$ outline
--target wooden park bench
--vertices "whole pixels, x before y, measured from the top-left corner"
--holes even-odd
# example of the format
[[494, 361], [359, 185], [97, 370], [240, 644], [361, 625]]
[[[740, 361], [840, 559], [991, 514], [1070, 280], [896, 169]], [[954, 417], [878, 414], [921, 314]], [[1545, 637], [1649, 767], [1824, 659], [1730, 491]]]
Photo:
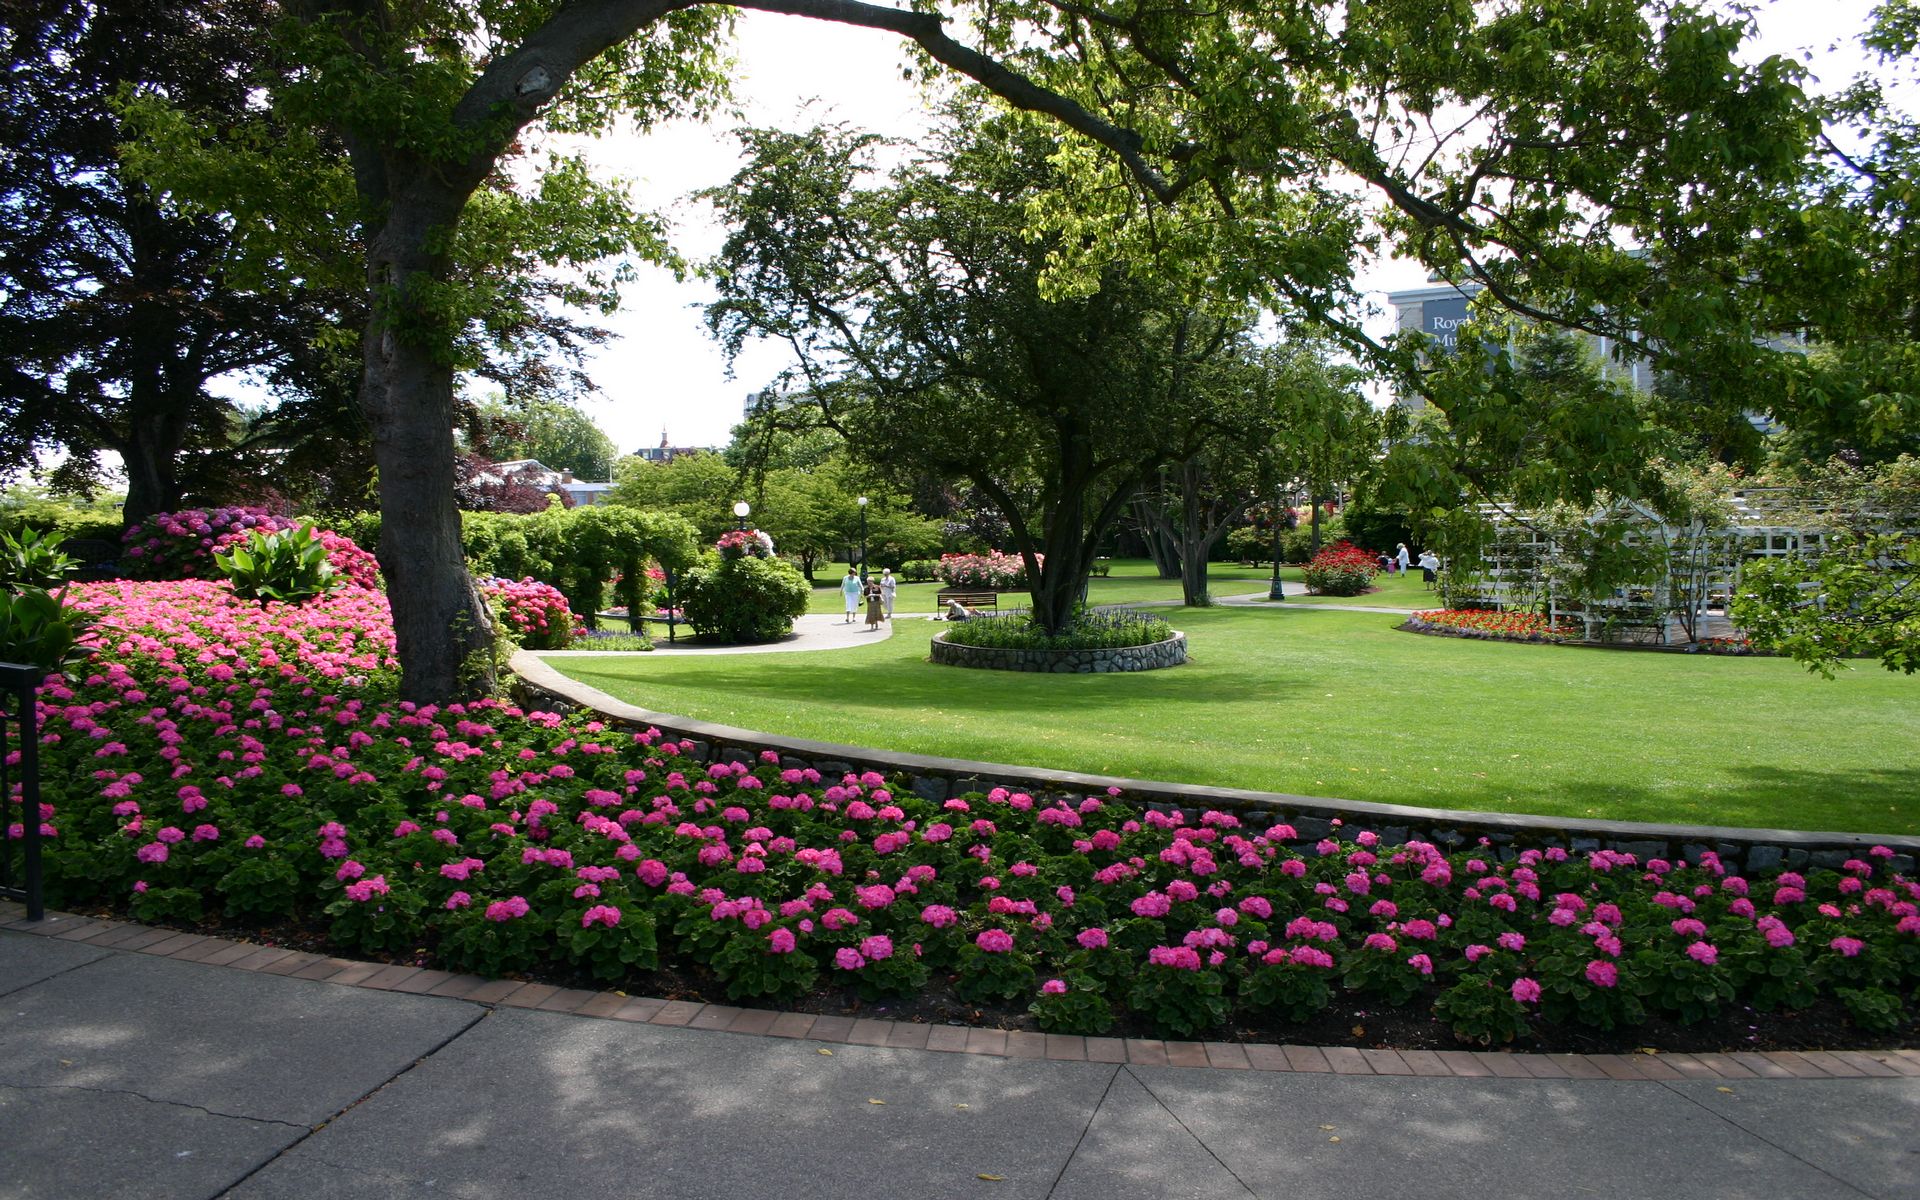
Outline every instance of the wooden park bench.
[[951, 603], [958, 602], [970, 612], [986, 609], [991, 609], [997, 612], [997, 593], [990, 591], [982, 591], [954, 588], [944, 588], [936, 592], [935, 612], [943, 618]]

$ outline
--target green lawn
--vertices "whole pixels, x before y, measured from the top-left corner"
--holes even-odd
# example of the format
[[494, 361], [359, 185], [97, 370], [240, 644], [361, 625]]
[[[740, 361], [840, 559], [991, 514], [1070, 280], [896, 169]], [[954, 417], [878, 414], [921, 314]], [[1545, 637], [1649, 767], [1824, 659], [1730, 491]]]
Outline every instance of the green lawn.
[[1899, 833], [1920, 830], [1920, 682], [1865, 664], [1829, 683], [1784, 660], [1716, 658], [1440, 639], [1396, 632], [1391, 614], [1213, 608], [1168, 613], [1190, 636], [1194, 662], [1174, 670], [1133, 675], [1041, 676], [935, 667], [926, 661], [929, 627], [903, 622], [888, 641], [845, 651], [798, 654], [556, 659], [558, 669], [644, 707], [788, 735], [931, 754], [1362, 800], [1597, 818]]

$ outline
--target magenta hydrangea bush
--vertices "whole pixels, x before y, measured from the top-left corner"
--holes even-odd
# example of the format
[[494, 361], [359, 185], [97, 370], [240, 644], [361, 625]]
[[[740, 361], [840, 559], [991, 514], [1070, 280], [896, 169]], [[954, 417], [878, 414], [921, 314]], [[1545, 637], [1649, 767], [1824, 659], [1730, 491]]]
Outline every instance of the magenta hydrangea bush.
[[584, 625], [571, 610], [565, 596], [551, 585], [529, 578], [510, 580], [495, 577], [480, 581], [479, 589], [512, 639], [522, 647], [538, 650], [563, 649], [584, 632]]
[[78, 601], [101, 620], [100, 653], [90, 673], [68, 683], [52, 677], [40, 692], [50, 901], [125, 904], [139, 917], [323, 921], [344, 950], [427, 954], [445, 967], [493, 975], [551, 966], [627, 983], [662, 962], [708, 973], [734, 999], [788, 999], [827, 984], [874, 996], [911, 994], [939, 973], [965, 999], [1028, 1005], [1044, 1029], [1098, 1032], [1129, 1016], [1182, 1036], [1241, 1020], [1284, 1028], [1345, 999], [1431, 1011], [1466, 1040], [1504, 1042], [1542, 1024], [1626, 1027], [1653, 1015], [1701, 1021], [1736, 1004], [1784, 1010], [1835, 1000], [1866, 1030], [1903, 1028], [1920, 975], [1920, 885], [1880, 846], [1834, 869], [1743, 876], [1708, 852], [1695, 861], [1641, 861], [1628, 854], [1386, 844], [1365, 830], [1304, 843], [1285, 825], [1257, 829], [1235, 814], [1143, 812], [1114, 794], [1045, 799], [1003, 789], [932, 803], [871, 773], [830, 778], [782, 764], [771, 750], [739, 762], [692, 762], [689, 743], [491, 701], [437, 708], [395, 702], [391, 629], [379, 594], [343, 590], [296, 609], [236, 603], [215, 583], [75, 585]]
[[1020, 555], [996, 552], [978, 554], [945, 554], [935, 568], [936, 577], [949, 587], [999, 591], [1020, 589], [1028, 585], [1025, 561]]
[[[123, 534], [122, 570], [130, 579], [161, 580], [218, 578], [221, 573], [213, 557], [245, 542], [255, 530], [270, 534], [300, 527], [301, 522], [255, 507], [228, 506], [211, 509], [191, 509], [153, 514], [147, 521], [130, 526]], [[375, 589], [381, 585], [376, 558], [345, 535], [313, 527], [312, 534], [326, 546], [329, 560], [339, 580], [361, 589]]]
[[770, 535], [758, 529], [727, 531], [715, 542], [715, 549], [724, 560], [735, 560], [747, 557], [770, 559], [774, 557], [774, 544]]

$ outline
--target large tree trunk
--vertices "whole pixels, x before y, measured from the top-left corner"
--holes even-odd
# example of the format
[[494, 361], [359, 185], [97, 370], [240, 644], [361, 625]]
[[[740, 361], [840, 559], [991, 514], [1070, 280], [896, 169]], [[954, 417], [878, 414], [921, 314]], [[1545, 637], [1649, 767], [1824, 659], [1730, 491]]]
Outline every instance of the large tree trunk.
[[182, 265], [172, 260], [159, 213], [142, 199], [129, 198], [124, 217], [132, 254], [130, 288], [135, 293], [125, 327], [128, 385], [124, 435], [114, 447], [121, 455], [129, 484], [122, 519], [129, 528], [159, 513], [177, 510], [182, 498], [178, 467], [189, 421], [202, 397], [204, 379], [179, 358], [181, 314], [166, 298], [184, 290], [178, 277]]
[[[1051, 634], [1070, 628], [1074, 612], [1084, 599], [1096, 546], [1116, 521], [1141, 483], [1139, 475], [1105, 476], [1113, 490], [1102, 500], [1094, 491], [1103, 479], [1093, 460], [1085, 430], [1068, 422], [1059, 429], [1060, 475], [1054, 499], [1045, 506], [1041, 535], [1037, 540], [1004, 494], [990, 479], [976, 478], [975, 483], [1000, 506], [1009, 521], [1016, 545], [1027, 565], [1033, 622]], [[1036, 561], [1036, 555], [1044, 555], [1044, 564]]]
[[122, 456], [128, 484], [127, 496], [123, 506], [123, 520], [128, 527], [145, 521], [155, 514], [175, 510], [181, 499], [177, 468], [182, 439], [179, 422], [164, 415], [144, 415], [136, 411], [128, 420], [128, 439], [116, 448]]
[[1087, 581], [1091, 559], [1089, 540], [1085, 537], [1083, 504], [1077, 489], [1055, 511], [1044, 538], [1045, 565], [1037, 572], [1030, 561], [1029, 570], [1033, 621], [1050, 633], [1059, 633], [1070, 627], [1075, 609], [1080, 603]]
[[369, 280], [374, 296], [387, 296], [370, 318], [365, 339], [361, 403], [369, 424], [380, 478], [381, 528], [377, 556], [386, 579], [402, 670], [401, 697], [421, 703], [441, 703], [491, 691], [494, 685], [491, 620], [466, 567], [455, 495], [453, 372], [417, 331], [438, 324], [418, 300], [418, 283], [444, 278], [444, 266], [421, 249], [436, 221], [426, 214], [396, 210], [369, 252]]

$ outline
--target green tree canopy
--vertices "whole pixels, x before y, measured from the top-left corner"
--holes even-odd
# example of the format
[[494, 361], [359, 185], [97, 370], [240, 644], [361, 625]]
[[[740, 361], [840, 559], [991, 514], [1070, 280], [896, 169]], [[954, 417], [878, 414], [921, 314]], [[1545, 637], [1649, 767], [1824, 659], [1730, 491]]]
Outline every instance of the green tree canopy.
[[[337, 260], [357, 254], [369, 308], [360, 394], [380, 468], [386, 563], [408, 696], [441, 700], [461, 690], [461, 665], [485, 644], [487, 620], [461, 564], [452, 496], [452, 394], [462, 332], [500, 308], [489, 289], [461, 285], [459, 246], [477, 240], [496, 249], [485, 262], [591, 264], [623, 249], [660, 255], [657, 239], [582, 173], [555, 162], [539, 175], [537, 203], [520, 203], [502, 171], [531, 127], [588, 132], [710, 107], [725, 90], [720, 47], [728, 14], [749, 7], [880, 29], [913, 43], [925, 65], [976, 79], [1010, 106], [1075, 131], [1054, 156], [1063, 184], [1028, 204], [1027, 223], [1056, 237], [1044, 287], [1087, 296], [1124, 263], [1152, 258], [1274, 309], [1302, 311], [1388, 368], [1416, 375], [1416, 346], [1374, 346], [1343, 312], [1360, 258], [1391, 246], [1450, 278], [1479, 279], [1505, 308], [1614, 335], [1657, 357], [1740, 378], [1774, 363], [1760, 342], [1779, 316], [1753, 297], [1792, 284], [1844, 308], [1845, 292], [1830, 287], [1860, 256], [1847, 237], [1817, 243], [1839, 266], [1810, 275], [1782, 274], [1789, 257], [1729, 274], [1729, 265], [1802, 205], [1806, 161], [1821, 124], [1790, 61], [1740, 62], [1746, 15], [1687, 0], [1511, 0], [1471, 3], [1234, 0], [1153, 8], [1062, 0], [901, 9], [855, 0], [420, 0], [298, 0], [281, 29], [280, 71], [261, 81], [261, 98], [289, 133], [250, 151], [275, 160], [321, 143], [303, 130], [332, 130], [350, 159], [358, 240], [323, 230]], [[184, 149], [233, 141], [211, 127], [172, 141], [146, 164], [192, 163], [179, 182], [247, 228], [265, 182], [296, 177], [274, 167], [218, 172]], [[299, 240], [308, 203], [287, 208], [267, 241]]]
[[[103, 451], [119, 456], [127, 476], [125, 520], [136, 521], [189, 500], [224, 501], [240, 493], [259, 497], [263, 479], [296, 494], [304, 447], [321, 444], [320, 459], [353, 458], [352, 356], [337, 354], [339, 322], [365, 319], [355, 292], [324, 287], [266, 288], [244, 268], [232, 230], [220, 221], [178, 209], [162, 193], [123, 170], [118, 149], [128, 130], [112, 107], [125, 88], [147, 87], [216, 121], [238, 121], [249, 105], [246, 73], [265, 50], [271, 5], [265, 2], [59, 3], [29, 0], [8, 6], [0, 40], [10, 65], [0, 81], [0, 209], [8, 213], [8, 235], [0, 244], [0, 339], [8, 348], [0, 372], [0, 468], [31, 467], [45, 449], [67, 452], [59, 477], [71, 487], [97, 480]], [[285, 399], [275, 409], [244, 413], [212, 384], [244, 375], [261, 379]]]
[[476, 453], [495, 462], [534, 458], [551, 469], [571, 472], [579, 480], [608, 481], [618, 452], [612, 440], [584, 413], [570, 403], [539, 397], [512, 402], [496, 392], [475, 404], [468, 415], [467, 432], [469, 447]]
[[909, 163], [879, 182], [869, 156], [880, 145], [871, 137], [836, 129], [747, 132], [749, 165], [713, 198], [733, 229], [717, 269], [720, 297], [708, 321], [731, 349], [751, 335], [781, 339], [799, 351], [809, 380], [808, 397], [861, 463], [876, 471], [965, 479], [988, 497], [1009, 523], [1012, 542], [1027, 559], [1036, 620], [1048, 629], [1063, 629], [1084, 587], [1095, 544], [1128, 504], [1146, 472], [1196, 452], [1230, 411], [1206, 385], [1250, 319], [1230, 303], [1212, 313], [1143, 275], [1115, 266], [1095, 290], [1048, 298], [1042, 281], [1061, 244], [1027, 230], [1023, 207], [1049, 184], [1047, 158], [1058, 145], [1011, 122], [956, 108], [933, 141], [930, 161]]
[[630, 508], [679, 514], [693, 525], [708, 544], [736, 525], [733, 504], [749, 497], [743, 473], [732, 467], [718, 454], [705, 452], [678, 455], [662, 464], [631, 456], [614, 463], [614, 486], [606, 502]]

